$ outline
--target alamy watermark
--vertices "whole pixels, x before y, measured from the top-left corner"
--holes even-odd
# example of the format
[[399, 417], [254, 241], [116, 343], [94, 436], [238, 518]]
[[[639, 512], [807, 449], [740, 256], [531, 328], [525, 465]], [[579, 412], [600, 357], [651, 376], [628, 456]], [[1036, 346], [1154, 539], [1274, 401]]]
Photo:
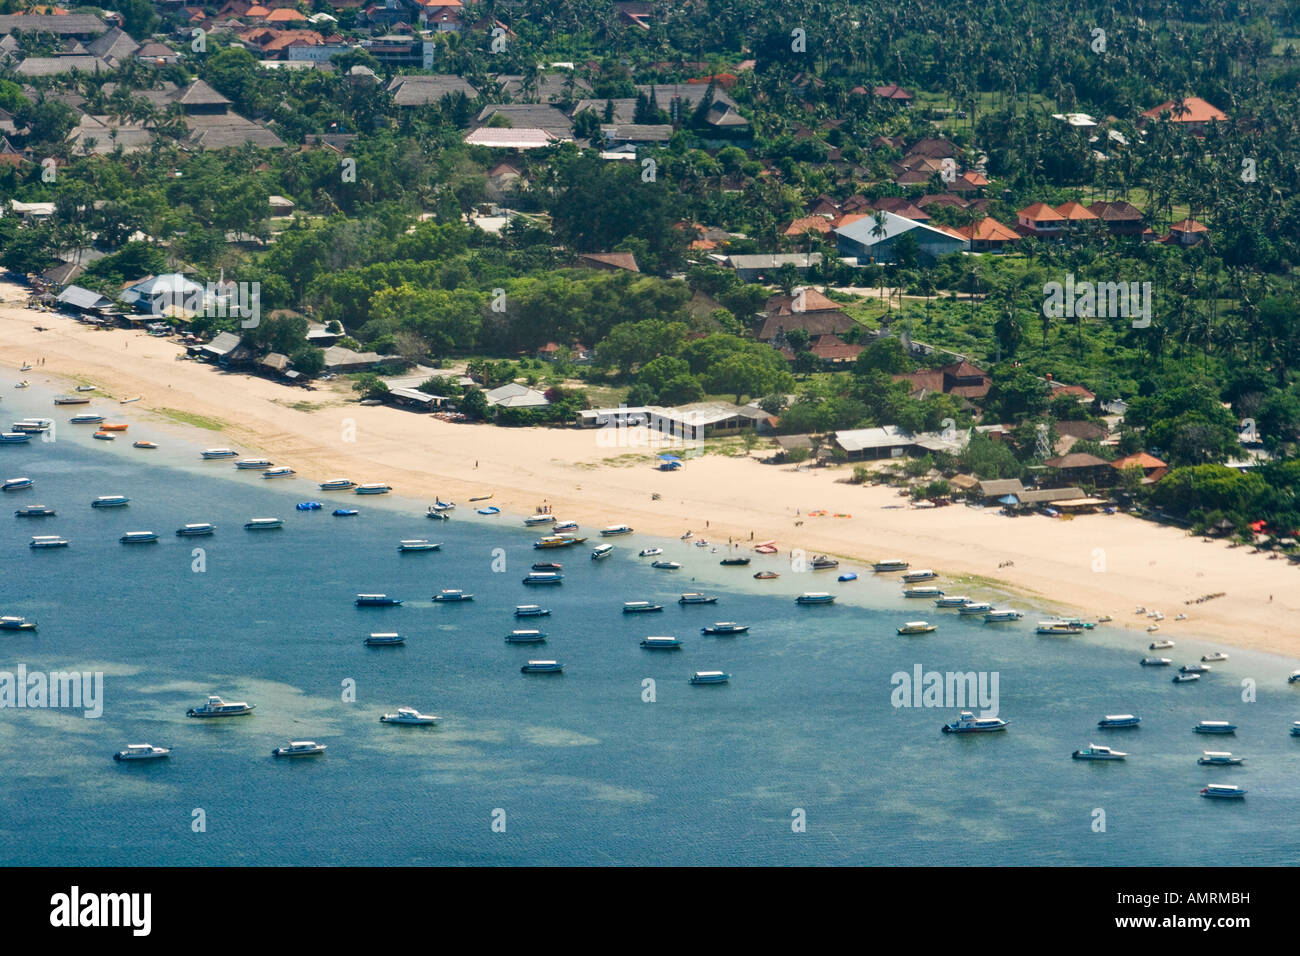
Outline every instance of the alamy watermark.
[[982, 708], [981, 717], [997, 717], [999, 708], [999, 672], [949, 672], [925, 671], [922, 664], [916, 663], [911, 673], [900, 671], [891, 675], [891, 703], [894, 708], [906, 708], [966, 709], [977, 707]]
[[103, 711], [104, 676], [102, 672], [57, 671], [47, 674], [40, 671], [28, 671], [25, 664], [19, 664], [15, 671], [0, 671], [0, 708], [51, 709], [66, 709], [83, 710], [83, 716], [88, 719], [100, 718]]
[[1115, 317], [1132, 318], [1132, 328], [1148, 328], [1151, 323], [1152, 301], [1152, 282], [1076, 282], [1074, 274], [1068, 273], [1064, 284], [1053, 281], [1043, 285], [1044, 300], [1042, 310], [1044, 316], [1051, 319], [1072, 318], [1111, 318]]

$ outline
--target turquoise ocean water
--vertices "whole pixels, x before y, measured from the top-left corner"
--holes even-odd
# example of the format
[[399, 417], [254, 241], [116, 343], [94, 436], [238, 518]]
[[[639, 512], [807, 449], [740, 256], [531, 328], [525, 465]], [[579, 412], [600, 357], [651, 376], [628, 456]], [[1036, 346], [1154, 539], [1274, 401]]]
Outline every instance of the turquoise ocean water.
[[[90, 720], [71, 710], [0, 709], [0, 863], [9, 865], [794, 864], [1291, 864], [1300, 854], [1294, 815], [1300, 795], [1300, 740], [1287, 734], [1300, 715], [1300, 686], [1285, 682], [1295, 662], [1236, 649], [1197, 684], [1171, 685], [1171, 670], [1138, 667], [1148, 639], [1112, 628], [1065, 640], [1035, 636], [1033, 607], [1019, 624], [992, 626], [900, 597], [897, 578], [836, 583], [836, 572], [792, 573], [786, 558], [757, 556], [749, 568], [720, 568], [721, 552], [638, 535], [616, 539], [612, 558], [593, 563], [587, 547], [539, 552], [517, 516], [479, 517], [463, 500], [449, 523], [426, 520], [422, 501], [321, 492], [307, 479], [268, 481], [227, 461], [199, 462], [200, 447], [228, 443], [214, 432], [145, 452], [129, 446], [152, 433], [145, 416], [102, 399], [91, 407], [133, 427], [110, 444], [65, 421], [83, 407], [54, 409], [46, 392], [13, 390], [14, 375], [1, 379], [0, 426], [29, 415], [55, 419], [58, 440], [0, 448], [0, 478], [32, 476], [37, 488], [0, 497], [0, 612], [38, 620], [37, 633], [0, 632], [0, 670], [104, 672], [104, 716]], [[923, 670], [996, 672], [1006, 734], [943, 736], [955, 708], [894, 708], [891, 674]], [[184, 715], [211, 693], [257, 705], [251, 718], [199, 722]], [[405, 704], [442, 717], [436, 729], [381, 725], [378, 716]], [[136, 741], [173, 748], [168, 761], [119, 765], [110, 755]], [[535, 560], [563, 562], [563, 586], [529, 589], [520, 582]], [[1133, 754], [1125, 763], [1072, 762], [1069, 753], [1095, 741]], [[328, 744], [323, 758], [275, 760], [269, 751], [295, 738]], [[1176, 666], [1217, 648], [1169, 627]], [[1235, 782], [1250, 790], [1244, 802], [1203, 800], [1197, 792], [1209, 782]], [[375, 590], [404, 598], [401, 609], [356, 609], [354, 595]], [[1201, 749], [1226, 749], [1248, 758], [1242, 767], [1198, 767]], [[702, 637], [698, 628], [719, 619], [751, 624], [747, 637]], [[545, 646], [507, 646], [503, 637], [517, 625], [547, 631]], [[1103, 713], [1141, 714], [1137, 731], [1097, 731]], [[1233, 738], [1192, 733], [1200, 719], [1230, 719], [1241, 727]], [[683, 570], [656, 571], [635, 552], [657, 543]], [[681, 652], [645, 652], [637, 643], [648, 634], [677, 634]], [[719, 668], [734, 675], [727, 686], [690, 687], [691, 672]], [[397, 541], [418, 536], [444, 542], [438, 553], [398, 554]], [[834, 607], [796, 607], [793, 599], [806, 589], [837, 592]], [[396, 630], [408, 638], [403, 648], [364, 648], [367, 633]], [[563, 676], [521, 675], [529, 657], [563, 661]], [[933, 635], [900, 639], [894, 628], [921, 617], [941, 625]], [[662, 615], [622, 615], [621, 602], [640, 598], [665, 604]], [[13, 509], [36, 501], [59, 509], [56, 519], [13, 518]], [[473, 603], [440, 606], [429, 599], [442, 587], [474, 592]], [[676, 597], [694, 589], [719, 594], [717, 606], [679, 607]], [[178, 539], [175, 528], [203, 520], [218, 526], [212, 538]], [[160, 532], [160, 544], [124, 547], [118, 536], [140, 528]], [[515, 622], [511, 612], [521, 602], [552, 607], [552, 617]], [[253, 516], [284, 517], [284, 530], [248, 533], [241, 525]], [[31, 534], [63, 534], [70, 549], [31, 551]], [[131, 496], [128, 508], [91, 509], [90, 500], [111, 493]], [[296, 512], [302, 500], [322, 500], [323, 511]], [[331, 516], [339, 505], [361, 509], [355, 519]], [[783, 572], [771, 582], [751, 578], [764, 567]], [[1242, 701], [1244, 679], [1255, 681], [1255, 702]], [[207, 830], [194, 832], [194, 810], [202, 809]], [[204, 549], [205, 570], [195, 571], [194, 547]]]

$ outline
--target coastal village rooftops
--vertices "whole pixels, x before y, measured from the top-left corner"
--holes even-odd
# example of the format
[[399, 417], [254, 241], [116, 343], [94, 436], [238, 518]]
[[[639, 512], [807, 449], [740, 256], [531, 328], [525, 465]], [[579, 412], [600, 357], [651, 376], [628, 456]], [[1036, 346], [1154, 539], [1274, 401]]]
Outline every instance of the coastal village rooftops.
[[478, 90], [462, 78], [452, 74], [439, 74], [437, 75], [406, 75], [395, 77], [388, 87], [388, 91], [392, 93], [394, 105], [401, 107], [413, 107], [439, 103], [443, 96], [462, 93], [471, 100], [478, 96]]
[[969, 430], [958, 431], [954, 437], [945, 437], [940, 433], [911, 433], [897, 426], [887, 426], [839, 431], [835, 432], [835, 441], [843, 451], [850, 454], [902, 448], [914, 446], [930, 451], [956, 452], [964, 448], [969, 439]]
[[620, 270], [639, 273], [640, 270], [633, 254], [628, 252], [611, 252], [607, 253], [581, 253], [576, 256], [581, 265], [605, 271], [616, 271]]
[[519, 129], [482, 127], [464, 136], [465, 144], [494, 148], [531, 149], [546, 147], [565, 141], [543, 129]]
[[988, 243], [1017, 242], [1021, 237], [1016, 231], [1004, 225], [991, 217], [986, 216], [981, 221], [955, 230], [961, 235], [973, 242]]
[[496, 388], [485, 391], [484, 395], [489, 405], [509, 407], [538, 407], [550, 404], [544, 393], [524, 385], [516, 383], [509, 383]]
[[1089, 453], [1075, 452], [1056, 458], [1048, 459], [1043, 462], [1047, 467], [1062, 470], [1090, 469], [1101, 467], [1109, 467], [1110, 462]]
[[1109, 462], [1117, 471], [1136, 464], [1146, 470], [1164, 468], [1168, 467], [1167, 463], [1154, 456], [1144, 452], [1140, 452]]
[[1098, 216], [1086, 207], [1075, 201], [1069, 201], [1054, 208], [1067, 221], [1089, 221], [1098, 220]]
[[107, 32], [110, 27], [98, 17], [90, 14], [68, 14], [56, 15], [46, 14], [22, 14], [0, 15], [0, 36], [17, 32], [50, 33], [60, 36], [91, 37]]

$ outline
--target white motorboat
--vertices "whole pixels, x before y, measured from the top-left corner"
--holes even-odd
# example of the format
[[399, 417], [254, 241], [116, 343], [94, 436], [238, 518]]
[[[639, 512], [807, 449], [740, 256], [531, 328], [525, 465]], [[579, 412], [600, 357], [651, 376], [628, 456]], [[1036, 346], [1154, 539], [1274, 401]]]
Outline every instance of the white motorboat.
[[1127, 753], [1117, 751], [1105, 746], [1090, 743], [1088, 747], [1072, 753], [1072, 758], [1080, 760], [1122, 760], [1128, 757]]
[[873, 571], [877, 573], [884, 573], [906, 571], [910, 566], [909, 562], [894, 559], [875, 562], [873, 565]]
[[552, 660], [547, 661], [543, 660], [531, 660], [521, 667], [521, 672], [526, 673], [561, 673], [563, 669], [562, 664]]
[[1238, 786], [1232, 785], [1209, 785], [1201, 790], [1200, 794], [1205, 797], [1211, 798], [1228, 799], [1238, 799], [1242, 798], [1246, 795], [1247, 791]]
[[1201, 765], [1240, 765], [1244, 760], [1244, 758], [1235, 756], [1230, 752], [1203, 751], [1202, 756], [1196, 761]]
[[151, 531], [127, 531], [119, 539], [122, 543], [131, 544], [157, 542], [159, 539], [158, 533]]
[[204, 523], [194, 523], [186, 524], [175, 532], [179, 536], [202, 536], [214, 534], [215, 528], [211, 523], [202, 522]]
[[962, 711], [957, 720], [942, 726], [941, 730], [945, 733], [972, 733], [1004, 731], [1009, 724], [1009, 722], [999, 717], [976, 717], [971, 711]]
[[1227, 654], [1222, 652], [1215, 652], [1201, 657], [1201, 662], [1219, 662], [1226, 661], [1229, 659]]
[[600, 560], [608, 557], [614, 552], [614, 546], [607, 544], [602, 544], [594, 547], [591, 553], [592, 560]]
[[696, 671], [690, 679], [690, 683], [698, 685], [715, 684], [720, 684], [727, 683], [731, 675], [721, 671]]
[[659, 555], [663, 553], [663, 549], [660, 547], [651, 547], [649, 548], [645, 548], [638, 552], [638, 556], [643, 557]]
[[981, 602], [971, 601], [961, 606], [958, 610], [960, 616], [984, 615], [991, 613], [995, 610], [992, 604], [988, 602]]
[[908, 571], [902, 575], [901, 580], [906, 583], [911, 583], [934, 579], [938, 577], [938, 573], [931, 569], [920, 569], [913, 571]]
[[269, 530], [282, 528], [283, 524], [283, 519], [274, 517], [254, 517], [244, 524], [244, 528], [248, 530]]
[[640, 647], [648, 649], [658, 649], [665, 650], [680, 649], [683, 643], [677, 638], [673, 636], [648, 636], [640, 642]]
[[386, 494], [392, 491], [391, 486], [383, 483], [366, 483], [355, 486], [355, 494], [362, 495], [369, 495]]
[[[903, 597], [908, 598], [936, 598], [943, 595], [943, 591], [939, 587], [930, 585], [922, 585], [905, 588], [902, 593]], [[991, 604], [987, 607], [991, 610]]]
[[1201, 720], [1194, 729], [1195, 732], [1209, 734], [1235, 734], [1236, 726], [1228, 721], [1216, 720]]
[[393, 632], [385, 633], [372, 633], [362, 642], [367, 646], [377, 647], [388, 646], [397, 646], [405, 643], [405, 639], [399, 633]]
[[319, 483], [318, 489], [328, 491], [342, 491], [351, 490], [356, 487], [356, 483], [347, 478], [332, 479]]
[[35, 549], [58, 548], [62, 548], [70, 546], [68, 540], [60, 536], [54, 535], [46, 536], [33, 536], [30, 543], [29, 547]]
[[126, 495], [108, 495], [97, 497], [90, 505], [95, 508], [109, 508], [126, 506], [130, 500]]
[[242, 459], [235, 462], [236, 469], [245, 470], [264, 470], [272, 467], [273, 463], [269, 460], [265, 458], [253, 458], [249, 459]]
[[994, 609], [984, 615], [984, 623], [997, 623], [1017, 621], [1023, 618], [1023, 612], [1011, 609]]
[[909, 635], [913, 635], [934, 632], [938, 627], [925, 621], [913, 621], [907, 622], [897, 628], [897, 633], [904, 636]]
[[944, 595], [934, 602], [936, 607], [943, 608], [959, 608], [974, 601], [969, 595]]
[[399, 552], [415, 552], [438, 551], [441, 547], [441, 543], [437, 543], [431, 542], [425, 539], [405, 539], [399, 542]]
[[245, 702], [226, 702], [220, 696], [209, 696], [206, 704], [187, 710], [187, 716], [199, 718], [208, 718], [251, 715], [255, 705], [251, 705]]
[[1155, 650], [1172, 649], [1176, 646], [1174, 641], [1170, 640], [1159, 640], [1149, 644], [1149, 650]]
[[600, 535], [604, 537], [627, 535], [633, 533], [633, 529], [629, 526], [624, 524], [607, 526], [600, 531]]
[[716, 604], [718, 600], [717, 596], [696, 592], [682, 593], [677, 602], [682, 605], [697, 604]]
[[170, 749], [145, 744], [130, 744], [125, 750], [114, 753], [114, 760], [119, 761], [160, 759], [167, 757], [170, 753]]
[[516, 629], [506, 636], [505, 641], [512, 644], [534, 644], [545, 643], [547, 637], [546, 633], [536, 629]]
[[474, 594], [465, 592], [460, 589], [442, 589], [439, 594], [433, 596], [432, 600], [436, 602], [445, 603], [452, 603], [469, 601], [473, 600]]
[[295, 757], [314, 756], [322, 754], [327, 750], [326, 745], [320, 744], [313, 741], [290, 741], [287, 747], [274, 748], [272, 755], [276, 757]]
[[408, 725], [426, 726], [435, 724], [440, 718], [433, 715], [425, 715], [410, 707], [400, 707], [395, 714], [385, 714], [380, 717], [380, 722]]
[[1141, 718], [1135, 715], [1129, 714], [1119, 714], [1115, 715], [1105, 715], [1098, 723], [1098, 728], [1112, 729], [1131, 728], [1139, 726]]

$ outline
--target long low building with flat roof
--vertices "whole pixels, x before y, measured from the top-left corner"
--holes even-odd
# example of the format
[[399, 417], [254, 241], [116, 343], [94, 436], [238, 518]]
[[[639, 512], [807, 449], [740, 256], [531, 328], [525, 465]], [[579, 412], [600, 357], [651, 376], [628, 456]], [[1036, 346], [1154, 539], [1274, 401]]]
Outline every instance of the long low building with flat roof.
[[851, 458], [876, 459], [901, 457], [908, 454], [924, 454], [932, 452], [959, 453], [969, 441], [970, 429], [948, 433], [926, 432], [913, 434], [893, 425], [877, 427], [839, 431], [834, 434], [834, 443]]
[[712, 434], [754, 428], [769, 418], [767, 412], [755, 406], [740, 406], [724, 402], [699, 402], [672, 408], [656, 406], [636, 406], [586, 410], [578, 413], [577, 424], [587, 428], [629, 428], [645, 426], [649, 429], [687, 440], [699, 439]]

